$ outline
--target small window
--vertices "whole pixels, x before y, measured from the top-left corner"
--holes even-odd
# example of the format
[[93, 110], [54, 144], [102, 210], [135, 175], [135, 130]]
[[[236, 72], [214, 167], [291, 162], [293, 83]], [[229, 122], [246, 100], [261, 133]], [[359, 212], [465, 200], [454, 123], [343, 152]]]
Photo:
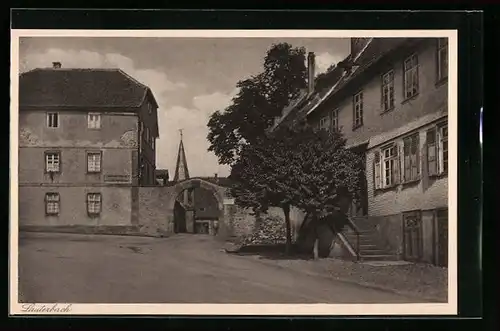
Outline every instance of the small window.
[[420, 178], [420, 173], [419, 150], [419, 137], [418, 133], [404, 139], [403, 144], [404, 142], [404, 181], [407, 182], [416, 180]]
[[91, 193], [87, 194], [87, 210], [89, 215], [99, 215], [101, 212], [101, 194], [99, 193]]
[[152, 141], [152, 148], [154, 151], [155, 147], [155, 138], [153, 138]]
[[353, 96], [353, 128], [355, 128], [359, 127], [363, 125], [363, 92], [360, 92]]
[[148, 103], [148, 113], [151, 114], [152, 114], [153, 108], [152, 104], [150, 103]]
[[60, 172], [61, 164], [60, 156], [60, 152], [46, 152], [45, 155], [45, 168], [46, 172], [51, 173], [56, 173]]
[[52, 128], [58, 128], [59, 126], [58, 113], [52, 112], [51, 113], [47, 113], [47, 127]]
[[330, 122], [330, 118], [328, 116], [324, 116], [326, 117], [321, 118], [319, 124], [319, 129], [322, 130], [329, 130]]
[[101, 115], [99, 114], [94, 114], [90, 113], [92, 114], [88, 114], [88, 128], [91, 129], [100, 129], [101, 127]]
[[101, 152], [88, 152], [87, 155], [87, 171], [90, 173], [100, 173], [101, 171], [101, 160], [102, 156]]
[[45, 197], [46, 211], [46, 215], [58, 215], [60, 210], [60, 197], [59, 193], [46, 193]]
[[438, 40], [437, 55], [437, 80], [440, 81], [446, 79], [448, 76], [448, 38], [439, 38]]
[[338, 118], [338, 109], [336, 109], [332, 111], [331, 118], [331, 129], [335, 131], [338, 131], [339, 127]]
[[394, 74], [393, 69], [382, 76], [382, 111], [386, 111], [390, 110], [394, 108]]
[[419, 90], [418, 56], [415, 54], [407, 58], [404, 62], [404, 99], [408, 99], [418, 94]]
[[426, 139], [427, 155], [428, 175], [431, 176], [446, 174], [448, 171], [448, 125], [440, 125], [427, 131]]

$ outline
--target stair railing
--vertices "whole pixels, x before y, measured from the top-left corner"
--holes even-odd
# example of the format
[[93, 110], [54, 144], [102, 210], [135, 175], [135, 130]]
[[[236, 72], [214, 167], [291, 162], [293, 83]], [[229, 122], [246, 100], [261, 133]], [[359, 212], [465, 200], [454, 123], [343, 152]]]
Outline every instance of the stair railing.
[[348, 226], [353, 230], [356, 235], [356, 249], [354, 249], [349, 241], [346, 237], [343, 232], [338, 232], [336, 235], [340, 240], [345, 248], [348, 250], [351, 255], [356, 257], [356, 261], [360, 261], [360, 230], [352, 220], [352, 219], [348, 217]]
[[356, 235], [356, 255], [358, 262], [360, 258], [360, 230], [350, 217], [347, 217], [349, 224], [349, 225]]

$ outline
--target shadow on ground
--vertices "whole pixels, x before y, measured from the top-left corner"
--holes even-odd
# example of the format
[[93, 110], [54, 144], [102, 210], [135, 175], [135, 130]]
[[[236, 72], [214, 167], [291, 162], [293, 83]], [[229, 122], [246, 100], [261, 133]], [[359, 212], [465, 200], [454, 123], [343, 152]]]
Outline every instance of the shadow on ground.
[[256, 256], [261, 259], [276, 260], [313, 260], [313, 256], [308, 254], [299, 253], [297, 247], [293, 244], [290, 251], [287, 255], [286, 250], [286, 244], [269, 244], [265, 245], [263, 244], [261, 245], [246, 245], [234, 248], [235, 249], [226, 249], [226, 252], [230, 254], [242, 256]]

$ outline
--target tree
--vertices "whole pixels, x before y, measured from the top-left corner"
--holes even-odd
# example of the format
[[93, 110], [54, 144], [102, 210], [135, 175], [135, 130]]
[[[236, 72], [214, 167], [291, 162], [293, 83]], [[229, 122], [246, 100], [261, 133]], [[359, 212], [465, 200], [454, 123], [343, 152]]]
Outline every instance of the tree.
[[233, 165], [241, 154], [243, 146], [256, 143], [258, 139], [264, 137], [268, 128], [273, 124], [274, 118], [280, 115], [282, 111], [306, 84], [305, 48], [295, 48], [287, 43], [274, 44], [267, 52], [264, 61], [262, 72], [247, 79], [238, 82], [239, 94], [232, 100], [232, 104], [222, 111], [217, 111], [212, 114], [207, 125], [209, 129], [208, 139], [210, 143], [209, 150], [215, 153], [221, 164]]
[[237, 184], [233, 190], [238, 204], [265, 212], [269, 206], [282, 207], [285, 218], [286, 230], [287, 254], [290, 250], [291, 242], [290, 209], [293, 205], [310, 215], [319, 213], [329, 206], [334, 207], [337, 187], [345, 187], [356, 196], [360, 193], [360, 175], [363, 171], [362, 159], [345, 148], [345, 140], [339, 132], [315, 131], [307, 125], [294, 128], [285, 128], [278, 135], [261, 139], [256, 143], [244, 147], [239, 159], [232, 168], [231, 177]]

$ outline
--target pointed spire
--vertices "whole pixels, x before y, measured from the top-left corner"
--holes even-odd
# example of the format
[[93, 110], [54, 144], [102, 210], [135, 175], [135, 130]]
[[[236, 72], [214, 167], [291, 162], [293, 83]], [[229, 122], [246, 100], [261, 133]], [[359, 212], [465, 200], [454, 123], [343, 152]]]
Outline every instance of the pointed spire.
[[179, 129], [180, 135], [180, 142], [178, 152], [176, 165], [174, 178], [174, 182], [176, 182], [184, 180], [189, 178], [189, 174], [185, 152], [182, 137], [183, 139], [182, 129]]

